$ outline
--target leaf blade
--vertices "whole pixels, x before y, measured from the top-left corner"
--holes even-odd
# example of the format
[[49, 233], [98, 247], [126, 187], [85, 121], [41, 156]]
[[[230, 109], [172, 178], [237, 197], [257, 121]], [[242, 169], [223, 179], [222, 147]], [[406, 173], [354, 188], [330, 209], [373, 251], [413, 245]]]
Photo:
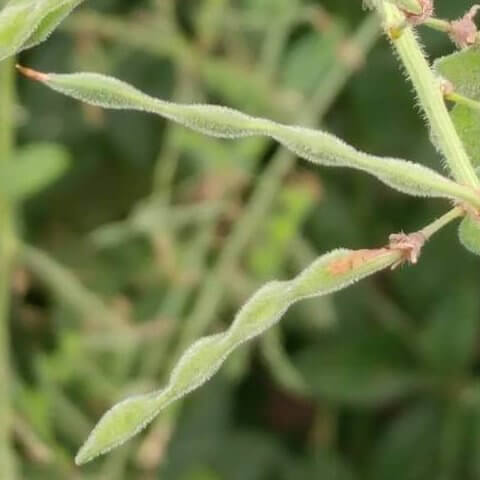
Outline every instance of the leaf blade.
[[19, 150], [13, 162], [9, 163], [0, 179], [0, 190], [4, 193], [11, 199], [17, 202], [22, 201], [34, 195], [55, 181], [65, 173], [69, 166], [70, 162], [70, 157], [67, 151], [62, 147], [56, 144], [40, 143], [30, 145]]
[[0, 12], [0, 61], [6, 58], [14, 55], [25, 48], [29, 48], [45, 40], [49, 35], [66, 16], [77, 6], [85, 0], [11, 0]]

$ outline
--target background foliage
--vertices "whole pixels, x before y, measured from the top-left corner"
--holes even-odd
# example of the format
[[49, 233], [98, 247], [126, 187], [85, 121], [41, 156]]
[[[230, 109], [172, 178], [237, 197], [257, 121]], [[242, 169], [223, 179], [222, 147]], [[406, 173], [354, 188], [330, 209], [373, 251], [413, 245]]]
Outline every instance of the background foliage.
[[[236, 353], [213, 381], [167, 412], [143, 435], [106, 458], [80, 470], [73, 467], [72, 456], [102, 412], [123, 396], [160, 385], [184, 346], [201, 333], [223, 329], [249, 294], [268, 279], [291, 277], [320, 253], [338, 246], [358, 248], [383, 244], [389, 232], [414, 230], [442, 212], [443, 202], [426, 202], [397, 194], [365, 175], [345, 170], [312, 169], [265, 140], [214, 141], [143, 114], [103, 111], [79, 104], [20, 79], [15, 117], [20, 155], [34, 154], [40, 171], [54, 149], [69, 167], [60, 179], [27, 199], [17, 217], [21, 234], [31, 244], [14, 276], [11, 324], [14, 373], [15, 443], [20, 478], [151, 479], [185, 480], [352, 479], [480, 479], [480, 392], [477, 378], [479, 301], [477, 260], [460, 247], [451, 227], [427, 247], [418, 266], [380, 275], [332, 298], [307, 301], [291, 310], [278, 329]], [[377, 29], [355, 1], [233, 0], [135, 1], [101, 0], [86, 3], [45, 44], [21, 55], [21, 63], [46, 71], [99, 71], [119, 77], [158, 97], [187, 101], [220, 103], [288, 123], [320, 124], [364, 151], [406, 158], [437, 168], [437, 159], [411, 94], [384, 39], [364, 58]], [[429, 51], [436, 57], [453, 50], [445, 36], [423, 31]], [[451, 18], [462, 15], [471, 2], [438, 0], [438, 15]], [[357, 44], [348, 40], [357, 32]]]

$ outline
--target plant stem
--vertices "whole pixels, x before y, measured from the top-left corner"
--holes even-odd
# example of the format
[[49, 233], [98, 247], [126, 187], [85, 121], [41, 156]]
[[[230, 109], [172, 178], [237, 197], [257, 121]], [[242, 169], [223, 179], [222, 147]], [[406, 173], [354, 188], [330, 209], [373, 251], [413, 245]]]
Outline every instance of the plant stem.
[[480, 102], [469, 98], [455, 92], [451, 92], [453, 93], [446, 94], [445, 97], [448, 100], [455, 103], [466, 106], [477, 111], [480, 111]]
[[434, 30], [446, 33], [450, 33], [451, 27], [450, 22], [441, 19], [435, 18], [430, 18], [425, 21], [424, 25]]
[[405, 25], [405, 18], [398, 8], [387, 2], [382, 2], [378, 9], [384, 21], [384, 27], [401, 59], [416, 90], [420, 104], [426, 114], [435, 142], [442, 153], [452, 173], [458, 182], [476, 188], [480, 188], [480, 182], [478, 178], [447, 110], [439, 84], [427, 61], [415, 34], [412, 28]]
[[[8, 331], [10, 304], [10, 280], [15, 248], [15, 236], [13, 226], [13, 207], [7, 198], [3, 197], [0, 192], [0, 467], [2, 471], [2, 479], [11, 480], [15, 478], [14, 469], [14, 462], [10, 440], [12, 427], [12, 408], [10, 402], [10, 385], [9, 336]], [[13, 147], [13, 117], [14, 75], [13, 62], [5, 61], [0, 64], [0, 175], [10, 159]]]
[[425, 227], [420, 231], [428, 241], [432, 236], [454, 220], [464, 215], [465, 213], [464, 208], [457, 206], [449, 211], [445, 214]]
[[22, 244], [18, 246], [18, 253], [22, 262], [42, 281], [54, 292], [57, 297], [82, 315], [82, 320], [86, 329], [94, 331], [98, 331], [110, 329], [116, 331], [122, 326], [121, 322], [116, 314], [97, 296], [89, 290], [65, 267], [50, 257], [47, 253], [27, 244]]
[[277, 17], [275, 22], [271, 22], [262, 50], [262, 67], [264, 75], [269, 79], [274, 78], [277, 69], [280, 64], [282, 54], [285, 50], [285, 46], [289, 39], [289, 35], [293, 25], [297, 19], [298, 5], [294, 0], [290, 0], [291, 4], [288, 8], [282, 9], [282, 13]]

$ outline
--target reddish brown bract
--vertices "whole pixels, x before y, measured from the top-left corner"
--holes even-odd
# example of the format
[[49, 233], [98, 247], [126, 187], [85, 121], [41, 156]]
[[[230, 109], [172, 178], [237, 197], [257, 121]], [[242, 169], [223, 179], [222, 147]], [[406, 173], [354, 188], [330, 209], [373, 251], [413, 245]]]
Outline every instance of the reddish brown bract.
[[382, 248], [378, 249], [366, 249], [358, 250], [353, 252], [349, 255], [333, 262], [327, 267], [327, 271], [333, 275], [340, 275], [345, 274], [349, 272], [358, 268], [368, 261], [381, 255], [387, 252], [389, 250], [386, 248]]
[[480, 9], [480, 5], [474, 5], [465, 16], [458, 20], [451, 22], [451, 29], [449, 35], [453, 42], [460, 48], [465, 48], [474, 44], [477, 40], [478, 30], [474, 20], [476, 15]]

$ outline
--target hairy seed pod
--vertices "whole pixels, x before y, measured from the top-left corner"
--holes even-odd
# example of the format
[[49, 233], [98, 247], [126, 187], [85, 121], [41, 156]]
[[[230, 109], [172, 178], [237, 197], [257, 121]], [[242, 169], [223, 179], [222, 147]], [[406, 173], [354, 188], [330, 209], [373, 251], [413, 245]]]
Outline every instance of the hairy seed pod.
[[369, 155], [358, 151], [333, 135], [312, 129], [300, 127], [287, 126], [265, 119], [253, 117], [229, 108], [210, 105], [187, 105], [177, 104], [154, 98], [121, 81], [107, 76], [90, 73], [81, 73], [65, 75], [40, 73], [32, 70], [19, 67], [24, 74], [61, 93], [90, 104], [112, 109], [139, 110], [157, 114], [194, 130], [211, 136], [230, 139], [258, 135], [267, 136], [276, 140], [299, 156], [319, 165], [354, 168], [371, 174], [392, 188], [413, 196], [447, 198], [472, 204], [480, 208], [480, 197], [474, 189], [459, 184], [422, 165], [403, 160]]
[[304, 298], [326, 295], [348, 287], [353, 283], [377, 272], [390, 267], [403, 260], [404, 251], [388, 248], [357, 251], [341, 249], [333, 251], [321, 257], [291, 281], [282, 281], [270, 282], [258, 291], [239, 311], [229, 329], [223, 333], [201, 339], [192, 345], [182, 356], [171, 374], [168, 384], [161, 390], [148, 394], [131, 397], [116, 405], [104, 415], [80, 450], [76, 458], [76, 464], [83, 464], [123, 443], [144, 428], [166, 406], [200, 386], [216, 373], [230, 353], [243, 343], [261, 334], [278, 322], [291, 305]]

